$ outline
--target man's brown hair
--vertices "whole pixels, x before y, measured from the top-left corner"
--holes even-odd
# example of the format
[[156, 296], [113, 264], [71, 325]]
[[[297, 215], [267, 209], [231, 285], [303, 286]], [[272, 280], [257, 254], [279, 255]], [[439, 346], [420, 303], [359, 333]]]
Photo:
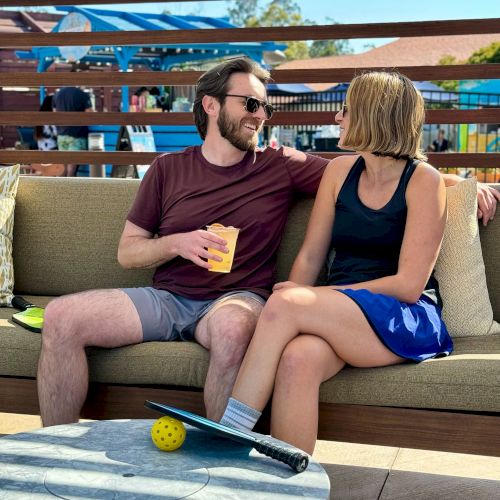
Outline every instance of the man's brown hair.
[[204, 140], [206, 136], [208, 124], [208, 117], [202, 105], [202, 100], [205, 95], [214, 96], [223, 106], [228, 89], [228, 82], [232, 74], [237, 73], [243, 73], [252, 74], [258, 78], [265, 86], [270, 79], [270, 73], [253, 60], [246, 58], [238, 58], [229, 60], [220, 64], [209, 70], [200, 77], [197, 84], [195, 100], [193, 108], [194, 117], [196, 126], [201, 137]]

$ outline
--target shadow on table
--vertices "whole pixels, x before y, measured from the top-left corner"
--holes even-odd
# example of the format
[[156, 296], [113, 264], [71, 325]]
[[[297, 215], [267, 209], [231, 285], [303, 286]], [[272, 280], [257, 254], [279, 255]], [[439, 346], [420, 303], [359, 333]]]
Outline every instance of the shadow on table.
[[[179, 498], [192, 495], [210, 484], [209, 490], [232, 491], [235, 487], [239, 493], [245, 492], [271, 495], [277, 492], [277, 483], [281, 494], [313, 498], [325, 498], [325, 477], [319, 464], [311, 463], [306, 474], [297, 474], [286, 465], [259, 454], [249, 448], [229, 440], [220, 438], [189, 426], [185, 444], [175, 452], [162, 452], [155, 447], [149, 434], [153, 420], [111, 421], [89, 422], [71, 426], [55, 426], [2, 439], [3, 444], [0, 448], [0, 462], [9, 462], [12, 474], [10, 479], [8, 471], [0, 480], [1, 489], [12, 489], [22, 473], [22, 483], [35, 485], [38, 492], [38, 482], [44, 483], [48, 491], [61, 497], [103, 498], [115, 491], [120, 492], [128, 498], [165, 498], [166, 492], [168, 498]], [[9, 440], [10, 450], [6, 453], [5, 439]]]

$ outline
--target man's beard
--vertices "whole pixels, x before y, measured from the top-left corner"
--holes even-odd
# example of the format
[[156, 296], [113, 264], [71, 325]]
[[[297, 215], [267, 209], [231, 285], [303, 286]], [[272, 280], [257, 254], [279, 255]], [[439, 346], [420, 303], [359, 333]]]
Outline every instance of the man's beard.
[[[249, 118], [237, 122], [231, 119], [223, 107], [222, 107], [218, 118], [217, 123], [221, 136], [230, 142], [233, 146], [242, 151], [253, 151], [256, 149], [258, 142], [258, 133], [260, 130], [258, 123], [253, 121]], [[244, 126], [242, 124], [243, 121], [250, 123], [251, 122], [255, 124], [256, 128], [256, 132], [250, 135], [243, 130]]]

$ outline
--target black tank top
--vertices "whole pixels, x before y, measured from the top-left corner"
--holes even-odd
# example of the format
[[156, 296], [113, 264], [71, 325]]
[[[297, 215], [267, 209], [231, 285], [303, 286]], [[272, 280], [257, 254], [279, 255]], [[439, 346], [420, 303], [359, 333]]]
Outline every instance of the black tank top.
[[[405, 229], [407, 210], [405, 194], [408, 183], [418, 162], [411, 160], [407, 162], [393, 196], [385, 206], [375, 210], [364, 205], [358, 195], [358, 185], [361, 174], [365, 168], [364, 158], [359, 157], [351, 169], [339, 193], [335, 207], [335, 220], [333, 225], [330, 252], [335, 251], [335, 255], [329, 269], [328, 284], [335, 285], [354, 284], [396, 274], [398, 269], [399, 256]], [[432, 274], [423, 293], [437, 304], [441, 306], [437, 282]]]

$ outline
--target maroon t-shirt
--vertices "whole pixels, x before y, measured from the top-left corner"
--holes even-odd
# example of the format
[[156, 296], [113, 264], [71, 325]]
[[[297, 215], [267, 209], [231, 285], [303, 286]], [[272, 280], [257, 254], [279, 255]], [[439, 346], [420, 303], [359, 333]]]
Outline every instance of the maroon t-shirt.
[[267, 298], [272, 287], [276, 256], [293, 194], [297, 192], [315, 196], [327, 160], [302, 153], [290, 148], [273, 149], [269, 148], [247, 153], [241, 162], [228, 167], [222, 167], [210, 163], [202, 156], [201, 147], [197, 146], [178, 152], [165, 154], [155, 159], [142, 181], [136, 198], [127, 218], [130, 222], [152, 233], [160, 236], [193, 231], [214, 223], [240, 228], [232, 270], [229, 274], [211, 272], [194, 264], [189, 260], [177, 257], [158, 267], [154, 275], [153, 286], [188, 298], [201, 300], [212, 299], [232, 290], [249, 290]]

